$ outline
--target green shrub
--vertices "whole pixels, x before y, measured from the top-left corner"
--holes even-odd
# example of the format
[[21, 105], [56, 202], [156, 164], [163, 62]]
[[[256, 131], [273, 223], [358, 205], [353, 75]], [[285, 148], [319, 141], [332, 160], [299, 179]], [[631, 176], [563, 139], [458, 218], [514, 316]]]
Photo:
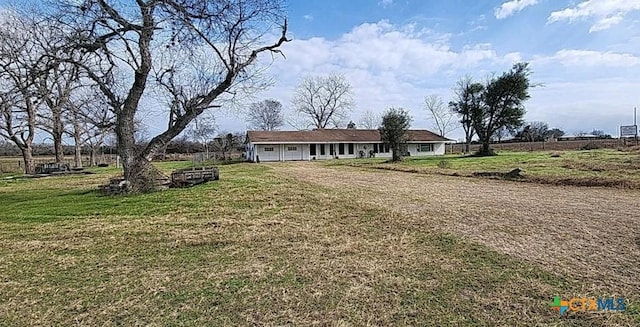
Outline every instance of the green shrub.
[[451, 168], [451, 163], [449, 161], [445, 160], [440, 160], [437, 165], [438, 167], [442, 169], [446, 169]]

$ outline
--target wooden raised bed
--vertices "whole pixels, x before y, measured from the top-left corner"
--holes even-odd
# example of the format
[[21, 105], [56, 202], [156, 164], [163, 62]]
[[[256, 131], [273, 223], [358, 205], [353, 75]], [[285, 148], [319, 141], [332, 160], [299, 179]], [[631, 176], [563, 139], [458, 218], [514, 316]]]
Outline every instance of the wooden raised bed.
[[46, 174], [61, 173], [65, 173], [71, 171], [71, 170], [68, 164], [59, 162], [51, 162], [53, 163], [49, 163], [37, 164], [35, 168], [35, 173], [38, 174]]
[[175, 171], [171, 174], [171, 181], [173, 187], [188, 187], [204, 183], [210, 181], [219, 180], [219, 171], [217, 167], [198, 167], [196, 168], [191, 168], [179, 169]]

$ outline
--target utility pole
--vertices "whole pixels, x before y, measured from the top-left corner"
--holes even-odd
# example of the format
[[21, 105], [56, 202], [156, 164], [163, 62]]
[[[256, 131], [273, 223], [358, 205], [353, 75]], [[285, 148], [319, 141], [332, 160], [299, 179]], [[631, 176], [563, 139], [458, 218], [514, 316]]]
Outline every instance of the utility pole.
[[637, 109], [638, 108], [634, 107], [634, 118], [635, 136], [635, 141], [637, 147], [638, 145], [638, 128], [636, 119], [637, 115]]

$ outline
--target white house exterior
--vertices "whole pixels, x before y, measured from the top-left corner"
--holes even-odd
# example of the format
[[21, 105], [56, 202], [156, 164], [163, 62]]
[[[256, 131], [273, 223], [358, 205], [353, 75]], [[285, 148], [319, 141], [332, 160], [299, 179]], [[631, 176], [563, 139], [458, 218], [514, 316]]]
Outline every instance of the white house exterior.
[[[316, 129], [308, 131], [247, 131], [246, 158], [251, 162], [284, 161], [300, 161], [347, 158], [378, 157], [390, 158], [392, 154], [389, 145], [381, 142], [378, 130], [354, 129]], [[445, 144], [454, 142], [427, 130], [409, 130], [408, 135], [407, 156], [432, 156], [445, 154]]]

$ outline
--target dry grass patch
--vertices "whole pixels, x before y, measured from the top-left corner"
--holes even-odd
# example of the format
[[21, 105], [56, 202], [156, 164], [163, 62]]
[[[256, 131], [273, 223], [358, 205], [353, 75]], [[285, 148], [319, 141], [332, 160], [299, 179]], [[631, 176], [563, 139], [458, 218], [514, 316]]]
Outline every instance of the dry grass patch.
[[640, 227], [637, 208], [638, 191], [596, 188], [558, 187], [475, 179], [464, 179], [433, 175], [420, 175], [342, 167], [329, 169], [314, 165], [300, 164], [276, 167], [291, 176], [296, 176], [300, 179], [347, 192], [355, 199], [373, 204], [383, 204], [404, 216], [410, 217], [413, 228], [425, 231], [439, 230], [461, 236], [569, 279], [577, 284], [573, 294], [562, 293], [566, 296], [625, 296], [637, 302], [640, 298], [640, 283], [637, 278], [640, 274], [640, 248], [636, 244]]
[[[356, 171], [336, 171], [311, 165], [272, 165], [239, 165], [222, 167], [221, 180], [189, 189], [126, 197], [104, 198], [86, 191], [93, 187], [93, 179], [84, 186], [71, 176], [52, 185], [46, 180], [0, 186], [0, 204], [6, 207], [5, 216], [0, 217], [0, 277], [0, 325], [336, 325], [349, 326], [372, 325], [574, 325], [573, 321], [558, 318], [548, 307], [551, 295], [577, 292], [583, 284], [574, 280], [574, 275], [561, 275], [498, 248], [492, 251], [493, 243], [480, 240], [475, 244], [465, 240], [470, 233], [458, 233], [452, 224], [449, 229], [437, 227], [457, 211], [437, 210], [425, 211], [424, 191], [398, 192], [397, 197], [383, 197], [386, 187], [392, 187], [385, 173], [363, 173]], [[632, 324], [629, 315], [611, 315], [609, 319], [622, 325]], [[578, 318], [581, 325], [599, 325], [608, 320]], [[21, 207], [11, 201], [23, 199]], [[473, 185], [459, 184], [462, 189]]]
[[568, 151], [561, 154], [545, 152], [505, 152], [493, 157], [464, 157], [456, 156], [413, 158], [407, 158], [403, 163], [388, 163], [377, 160], [350, 160], [330, 163], [329, 166], [342, 165], [364, 168], [450, 176], [475, 177], [487, 178], [477, 175], [494, 175], [508, 172], [518, 167], [523, 170], [521, 178], [511, 179], [515, 181], [544, 184], [575, 186], [606, 187], [640, 189], [640, 153], [633, 151], [598, 150], [596, 151]]

